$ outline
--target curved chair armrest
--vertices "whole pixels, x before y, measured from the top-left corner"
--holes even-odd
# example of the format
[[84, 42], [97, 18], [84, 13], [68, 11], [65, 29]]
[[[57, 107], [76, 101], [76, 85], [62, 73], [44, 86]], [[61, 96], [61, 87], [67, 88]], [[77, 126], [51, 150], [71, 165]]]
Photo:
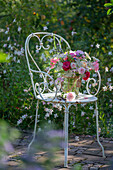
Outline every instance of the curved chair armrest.
[[97, 80], [93, 78], [89, 78], [86, 85], [86, 89], [89, 95], [90, 94], [91, 96], [90, 90], [88, 86], [91, 80], [93, 81], [92, 86], [95, 87], [96, 87], [98, 81], [98, 85], [97, 90], [95, 94], [92, 95], [96, 96], [97, 95], [100, 89], [101, 83], [101, 77], [99, 71], [98, 71], [96, 72], [98, 76], [98, 80]]
[[[40, 96], [41, 100], [48, 101], [46, 98], [45, 99], [43, 94], [46, 93], [51, 93], [53, 94], [54, 92], [54, 96], [52, 95], [54, 97], [50, 98], [49, 102], [50, 101], [53, 101], [57, 96], [58, 89], [56, 84], [55, 81], [51, 75], [43, 71], [39, 71], [30, 69], [31, 80], [32, 82], [34, 93], [35, 97], [38, 98], [38, 94]], [[33, 73], [35, 73], [40, 74], [40, 75], [43, 79], [43, 81], [34, 83], [33, 78]], [[46, 80], [49, 79], [49, 82]], [[43, 89], [40, 87], [43, 86]], [[51, 90], [50, 88], [51, 86]]]

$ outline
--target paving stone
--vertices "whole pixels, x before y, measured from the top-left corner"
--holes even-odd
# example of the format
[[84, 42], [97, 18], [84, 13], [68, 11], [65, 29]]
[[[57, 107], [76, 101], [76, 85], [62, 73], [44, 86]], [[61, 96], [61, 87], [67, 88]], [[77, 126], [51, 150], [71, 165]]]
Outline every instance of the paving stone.
[[78, 154], [74, 156], [85, 158], [84, 159], [87, 161], [85, 162], [89, 161], [92, 161], [96, 163], [106, 164], [107, 163], [108, 165], [109, 161], [102, 157], [92, 155]]
[[12, 167], [14, 167], [16, 170], [16, 167], [20, 167], [21, 161], [17, 160], [11, 160], [13, 161], [8, 161], [7, 164], [7, 166]]
[[72, 147], [72, 145], [76, 147], [78, 146], [81, 147], [90, 148], [88, 147], [92, 148], [92, 146], [97, 148], [101, 147], [100, 146], [97, 141], [95, 141], [97, 142], [93, 141], [89, 140], [91, 141], [84, 140], [84, 142], [80, 141], [82, 142], [76, 142], [68, 144], [71, 145]]
[[89, 168], [93, 166], [93, 164], [89, 163], [91, 164], [87, 164], [87, 165]]
[[108, 142], [110, 143], [103, 143], [105, 142], [102, 143], [104, 148], [109, 147], [109, 148], [113, 148], [113, 143]]
[[74, 149], [69, 149], [69, 153], [73, 153], [77, 151], [78, 151], [79, 148], [72, 148]]
[[96, 167], [90, 167], [90, 170], [98, 170], [100, 168]]
[[94, 166], [93, 167], [101, 168], [103, 165], [103, 164], [98, 163], [94, 163]]
[[94, 165], [89, 169], [94, 170], [96, 170], [97, 168], [97, 170], [101, 168], [103, 165], [102, 164], [98, 164], [94, 163]]
[[83, 165], [85, 166], [82, 166], [82, 170], [89, 170], [89, 167], [87, 165]]
[[84, 150], [83, 154], [95, 155], [98, 155], [100, 153], [101, 149], [101, 148], [91, 147], [92, 148], [88, 148], [85, 152]]
[[[64, 160], [64, 150], [62, 150], [62, 149], [57, 152], [56, 151], [57, 160], [56, 158], [57, 165], [54, 170], [65, 170], [72, 169], [72, 167], [77, 163], [79, 163], [84, 166], [83, 167], [82, 170], [93, 170], [94, 168], [98, 168], [102, 170], [113, 170], [113, 169], [107, 169], [110, 168], [110, 159], [112, 158], [113, 154], [113, 139], [111, 138], [107, 138], [105, 139], [101, 137], [100, 140], [105, 149], [105, 153], [107, 157], [108, 158], [103, 158], [102, 155], [101, 147], [99, 145], [95, 137], [91, 137], [83, 135], [78, 137], [80, 140], [78, 142], [74, 140], [76, 135], [71, 135], [71, 137], [69, 141], [69, 153], [68, 160], [69, 166], [68, 168], [64, 168], [63, 166]], [[18, 139], [14, 142], [15, 152], [11, 154], [8, 158], [10, 165], [7, 170], [10, 170], [11, 167], [12, 166], [12, 170], [14, 166], [16, 167], [17, 166], [16, 163], [19, 163], [18, 161], [16, 162], [16, 157], [21, 155], [25, 153], [30, 142], [32, 138], [32, 133], [26, 133], [24, 132], [22, 136], [21, 134], [21, 138]], [[35, 156], [36, 160], [41, 161], [45, 160], [47, 155], [47, 153], [43, 152], [38, 152]], [[12, 163], [16, 164], [14, 165], [11, 165], [11, 163], [14, 164]], [[17, 168], [13, 170], [15, 170], [19, 169]]]
[[111, 165], [104, 165], [100, 168], [98, 169], [100, 170], [113, 170], [110, 166]]
[[112, 148], [105, 148], [105, 155], [107, 155], [107, 157], [112, 157], [113, 155], [113, 150], [110, 149]]

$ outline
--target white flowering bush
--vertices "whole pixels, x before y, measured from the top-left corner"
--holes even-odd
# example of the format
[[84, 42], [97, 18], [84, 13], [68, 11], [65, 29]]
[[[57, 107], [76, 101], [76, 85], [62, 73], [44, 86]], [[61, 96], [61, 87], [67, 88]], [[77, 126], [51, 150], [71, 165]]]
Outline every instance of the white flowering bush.
[[[5, 1], [1, 0], [2, 7], [0, 13], [0, 39], [1, 37], [0, 49], [1, 53], [6, 53], [8, 62], [1, 60], [0, 67], [0, 94], [2, 98], [0, 105], [1, 112], [0, 117], [7, 120], [12, 124], [20, 128], [31, 128], [34, 124], [35, 107], [36, 102], [34, 98], [25, 57], [25, 50], [24, 46], [26, 37], [32, 32], [41, 31], [45, 31], [57, 33], [65, 38], [69, 43], [72, 49], [76, 50], [79, 49], [83, 51], [87, 51], [90, 56], [94, 56], [100, 60], [99, 65], [99, 70], [102, 77], [102, 82], [101, 89], [98, 95], [99, 101], [99, 117], [101, 129], [105, 135], [109, 135], [108, 124], [109, 119], [112, 115], [112, 109], [113, 101], [112, 97], [113, 93], [113, 60], [112, 31], [112, 16], [107, 17], [105, 8], [104, 7], [105, 0], [95, 2], [86, 0], [79, 3], [79, 0], [73, 3], [64, 1], [59, 2], [55, 0], [44, 0], [43, 2], [40, 0], [17, 1], [7, 0]], [[70, 131], [75, 130], [80, 133], [81, 132], [95, 134], [95, 108], [93, 104], [91, 105], [79, 105], [77, 113], [75, 115], [75, 111], [72, 107], [70, 118], [70, 125], [69, 127]], [[45, 121], [49, 123], [54, 122], [58, 122], [58, 126], [62, 128], [64, 115], [64, 108], [58, 104], [59, 105], [53, 105], [49, 103], [42, 103], [38, 115], [38, 128], [40, 128], [40, 124]], [[47, 61], [47, 56], [42, 52], [40, 56], [38, 50], [32, 47], [33, 54], [36, 57], [41, 69], [43, 69], [42, 63]], [[82, 80], [82, 91], [86, 94], [85, 84], [84, 80]], [[49, 55], [52, 55], [53, 49], [49, 49]], [[48, 42], [52, 42], [53, 38], [48, 38]], [[94, 72], [93, 76], [95, 79], [97, 75]], [[89, 88], [92, 88], [91, 84]]]

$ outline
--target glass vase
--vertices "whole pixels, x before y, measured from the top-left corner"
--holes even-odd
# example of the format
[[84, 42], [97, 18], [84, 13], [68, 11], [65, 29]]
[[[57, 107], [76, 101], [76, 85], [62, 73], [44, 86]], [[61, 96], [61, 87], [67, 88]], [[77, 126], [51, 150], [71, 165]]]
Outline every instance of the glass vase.
[[76, 98], [79, 94], [79, 90], [81, 86], [81, 80], [79, 76], [71, 77], [63, 76], [64, 80], [61, 84], [61, 88], [64, 93], [74, 92], [76, 94]]

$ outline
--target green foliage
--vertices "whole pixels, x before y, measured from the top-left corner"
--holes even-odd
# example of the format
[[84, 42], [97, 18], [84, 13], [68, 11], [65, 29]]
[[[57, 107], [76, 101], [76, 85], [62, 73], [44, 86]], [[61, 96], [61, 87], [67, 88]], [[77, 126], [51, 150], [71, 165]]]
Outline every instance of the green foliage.
[[3, 164], [3, 161], [2, 161], [5, 156], [9, 154], [9, 153], [14, 151], [12, 144], [13, 141], [19, 137], [19, 133], [17, 129], [10, 127], [9, 124], [8, 125], [5, 121], [1, 120], [0, 121], [0, 169], [2, 164]]
[[[24, 46], [26, 37], [32, 32], [43, 31], [53, 32], [58, 34], [64, 37], [69, 43], [73, 51], [74, 50], [82, 50], [88, 52], [90, 56], [96, 56], [100, 61], [100, 72], [102, 76], [102, 87], [108, 87], [106, 92], [102, 88], [98, 96], [99, 100], [100, 122], [102, 128], [104, 125], [105, 131], [104, 135], [107, 135], [107, 123], [112, 113], [112, 93], [109, 89], [110, 83], [112, 87], [112, 71], [109, 70], [113, 67], [113, 56], [112, 58], [113, 50], [113, 26], [112, 15], [107, 16], [105, 7], [104, 6], [105, 1], [91, 0], [81, 1], [77, 0], [66, 1], [68, 0], [43, 0], [45, 1], [37, 0], [38, 1], [32, 0], [0, 0], [0, 4], [2, 4], [2, 8], [0, 10], [0, 34], [1, 40], [0, 47], [3, 53], [10, 55], [10, 62], [0, 63], [0, 94], [2, 98], [0, 105], [1, 114], [0, 117], [6, 120], [11, 124], [17, 126], [21, 128], [31, 128], [34, 123], [35, 109], [35, 105], [36, 101], [34, 99], [30, 79], [28, 72], [27, 64], [24, 52]], [[94, 107], [92, 104], [93, 110], [89, 110], [90, 105], [83, 107], [79, 106], [76, 116], [75, 116], [75, 111], [73, 108], [70, 117], [70, 131], [75, 130], [80, 133], [86, 133], [95, 134], [95, 126]], [[64, 108], [59, 106], [54, 107], [48, 103], [46, 105], [40, 104], [40, 107], [38, 121], [38, 129], [41, 123], [48, 121], [59, 122], [58, 127], [62, 127], [63, 124]], [[35, 55], [40, 68], [43, 69], [43, 58], [37, 54]], [[49, 117], [45, 117], [46, 113], [46, 108], [52, 109], [53, 113]], [[85, 112], [84, 116], [80, 116], [82, 111]], [[109, 72], [105, 72], [106, 67], [108, 67]], [[111, 81], [108, 81], [108, 78], [111, 78]]]
[[1, 50], [0, 52], [0, 63], [7, 62], [9, 62], [9, 58], [11, 58], [7, 55], [9, 54], [3, 53]]
[[[111, 15], [113, 13], [113, 0], [111, 0], [111, 3], [107, 3], [103, 5], [106, 7], [111, 9], [109, 9], [107, 11], [107, 15]], [[111, 6], [112, 8], [110, 8]]]

